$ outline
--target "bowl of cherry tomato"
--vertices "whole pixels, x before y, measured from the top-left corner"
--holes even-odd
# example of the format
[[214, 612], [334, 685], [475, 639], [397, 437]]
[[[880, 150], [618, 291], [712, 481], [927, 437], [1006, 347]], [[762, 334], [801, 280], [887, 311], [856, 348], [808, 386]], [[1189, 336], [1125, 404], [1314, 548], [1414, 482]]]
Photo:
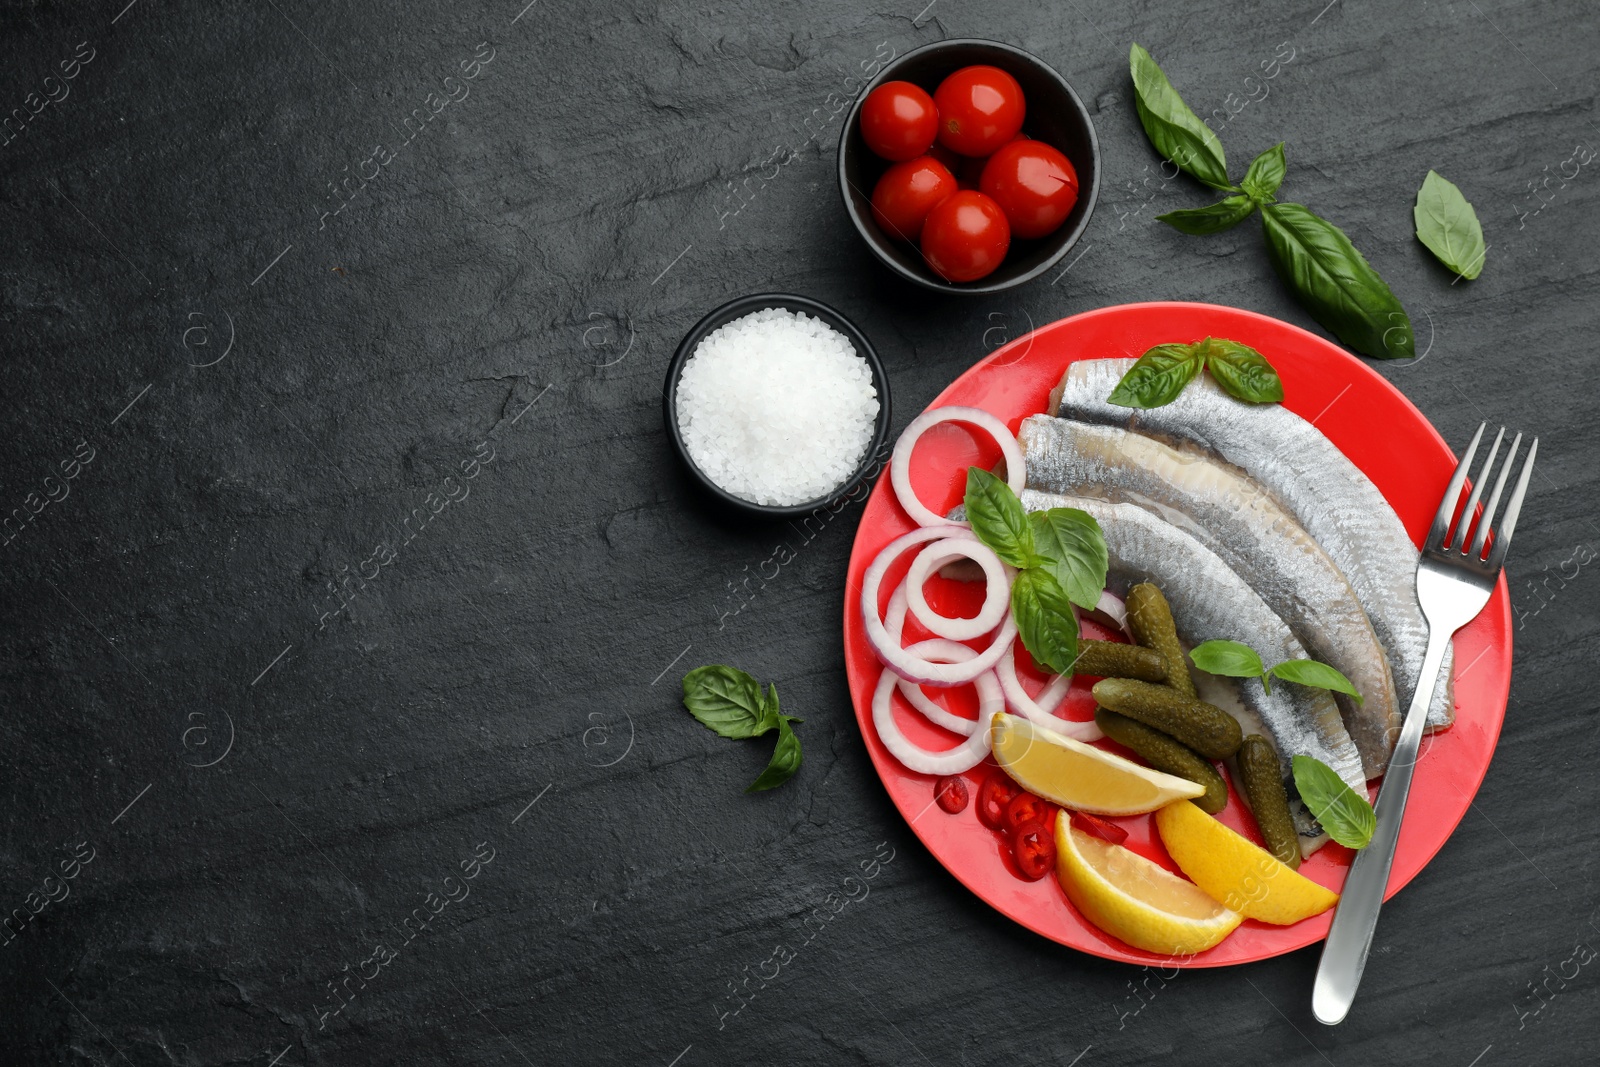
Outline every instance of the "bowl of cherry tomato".
[[1099, 190], [1098, 141], [1087, 110], [1069, 83], [1040, 59], [1020, 49], [996, 42], [969, 39], [937, 42], [907, 53], [885, 66], [859, 96], [844, 125], [839, 152], [839, 180], [846, 211], [866, 243], [885, 265], [907, 280], [937, 291], [970, 294], [993, 293], [1025, 283], [1043, 274], [1064, 257], [1085, 231]]

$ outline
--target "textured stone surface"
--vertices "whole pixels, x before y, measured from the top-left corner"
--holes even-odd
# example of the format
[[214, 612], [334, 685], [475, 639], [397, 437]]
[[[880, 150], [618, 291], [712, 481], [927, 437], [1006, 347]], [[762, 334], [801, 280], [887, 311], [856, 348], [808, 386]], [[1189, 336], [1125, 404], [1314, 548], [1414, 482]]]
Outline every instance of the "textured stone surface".
[[[1562, 162], [1598, 145], [1596, 18], [1582, 3], [1030, 4], [537, 4], [211, 3], [4, 3], [0, 111], [23, 107], [27, 128], [0, 149], [3, 509], [61, 493], [0, 554], [1, 888], [10, 912], [65, 867], [77, 874], [0, 952], [0, 1059], [9, 1064], [790, 1063], [1573, 1063], [1600, 1044], [1600, 974], [1573, 946], [1596, 943], [1596, 649], [1596, 413], [1592, 348], [1600, 175]], [[1160, 297], [1229, 302], [1313, 326], [1273, 278], [1253, 226], [1205, 240], [1180, 237], [1153, 216], [1205, 200], [1187, 179], [1163, 186], [1132, 109], [1125, 56], [1130, 39], [1150, 47], [1197, 110], [1221, 109], [1284, 41], [1296, 57], [1222, 134], [1235, 163], [1287, 139], [1290, 194], [1342, 224], [1414, 313], [1425, 358], [1380, 368], [1458, 445], [1486, 415], [1542, 434], [1541, 469], [1513, 559], [1518, 673], [1500, 749], [1473, 809], [1435, 861], [1386, 911], [1354, 1018], [1330, 1031], [1308, 1014], [1315, 951], [1167, 983], [1048, 943], [987, 909], [921, 851], [871, 773], [850, 712], [839, 650], [842, 574], [858, 510], [845, 511], [737, 615], [728, 591], [783, 535], [729, 523], [705, 509], [667, 449], [659, 415], [661, 372], [679, 336], [708, 308], [734, 295], [775, 287], [834, 303], [872, 336], [892, 373], [898, 426], [1005, 334], [1095, 306]], [[1043, 55], [1091, 102], [1106, 161], [1104, 194], [1072, 273], [989, 301], [934, 300], [878, 270], [850, 232], [833, 183], [839, 108], [872, 58], [957, 35], [995, 37]], [[683, 668], [724, 660], [776, 681], [804, 723], [805, 766], [783, 790], [745, 797], [765, 751], [711, 737], [675, 701]], [[1456, 285], [1411, 236], [1411, 198], [1431, 166], [1474, 200], [1491, 246], [1482, 279]], [[722, 1020], [729, 986], [804, 935], [800, 917], [879, 853], [882, 874], [741, 1013]], [[407, 944], [397, 928], [429, 892], [465, 892]], [[494, 858], [471, 881], [446, 883], [485, 841]], [[84, 41], [74, 78], [46, 84]], [[379, 969], [377, 944], [405, 946]]]

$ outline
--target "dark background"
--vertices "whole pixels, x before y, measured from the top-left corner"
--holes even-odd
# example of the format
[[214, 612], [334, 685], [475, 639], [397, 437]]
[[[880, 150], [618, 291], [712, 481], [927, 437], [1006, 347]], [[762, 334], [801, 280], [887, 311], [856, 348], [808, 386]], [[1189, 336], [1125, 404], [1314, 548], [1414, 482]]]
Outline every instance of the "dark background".
[[[0, 8], [0, 112], [20, 107], [75, 53], [93, 56], [0, 153], [2, 513], [55, 498], [0, 551], [3, 913], [19, 908], [77, 851], [94, 857], [0, 952], [0, 1062], [101, 1064], [1024, 1063], [1567, 1064], [1600, 1046], [1597, 848], [1595, 336], [1599, 174], [1567, 161], [1596, 148], [1597, 20], [1583, 3], [1044, 3], [603, 5], [517, 0], [427, 4], [101, 0]], [[1153, 217], [1208, 200], [1187, 177], [1164, 185], [1134, 112], [1125, 56], [1133, 39], [1150, 48], [1197, 111], [1233, 110], [1285, 41], [1295, 57], [1222, 131], [1234, 169], [1282, 138], [1290, 145], [1285, 192], [1341, 224], [1409, 307], [1424, 357], [1379, 367], [1458, 448], [1484, 417], [1541, 435], [1540, 468], [1511, 560], [1517, 672], [1499, 752], [1473, 808], [1434, 863], [1386, 909], [1353, 1018], [1328, 1030], [1308, 1013], [1316, 951], [1169, 981], [1060, 948], [1002, 919], [930, 860], [889, 803], [864, 754], [846, 694], [838, 629], [854, 505], [748, 601], [731, 591], [792, 533], [731, 523], [707, 512], [668, 448], [659, 413], [662, 369], [699, 315], [734, 295], [779, 288], [827, 300], [863, 326], [890, 368], [898, 429], [959, 372], [1029, 325], [1114, 303], [1171, 297], [1240, 305], [1316, 328], [1273, 278], [1254, 223], [1212, 239], [1184, 238]], [[841, 108], [872, 57], [963, 35], [1029, 48], [1066, 74], [1091, 108], [1105, 155], [1102, 197], [1071, 273], [991, 300], [938, 299], [892, 280], [849, 230], [833, 177]], [[714, 738], [677, 704], [683, 669], [727, 661], [780, 684], [806, 748], [803, 770], [782, 790], [746, 797], [767, 749]], [[1491, 244], [1482, 278], [1459, 284], [1414, 240], [1410, 204], [1430, 166], [1460, 184]], [[355, 973], [406, 916], [486, 842], [494, 860], [336, 1016], [330, 984]], [[894, 858], [744, 1011], [723, 1019], [729, 986], [805, 935], [800, 920], [877, 854]], [[393, 156], [343, 210], [328, 184], [365, 170], [377, 144]], [[396, 553], [344, 606], [328, 584], [374, 567], [380, 542]], [[402, 120], [465, 85], [409, 145]], [[460, 62], [493, 55], [466, 83]], [[770, 181], [768, 158], [797, 153]]]

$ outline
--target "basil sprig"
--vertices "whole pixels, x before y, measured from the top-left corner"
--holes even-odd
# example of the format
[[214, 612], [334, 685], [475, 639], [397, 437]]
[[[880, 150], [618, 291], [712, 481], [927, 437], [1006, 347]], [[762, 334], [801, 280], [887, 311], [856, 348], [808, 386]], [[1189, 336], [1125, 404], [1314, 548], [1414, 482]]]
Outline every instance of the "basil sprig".
[[[1276, 198], [1287, 169], [1283, 142], [1257, 156], [1239, 186], [1229, 182], [1221, 142], [1195, 116], [1149, 54], [1135, 43], [1130, 52], [1130, 68], [1141, 122], [1154, 148], [1207, 186], [1234, 194], [1208, 207], [1170, 212], [1157, 217], [1183, 233], [1200, 236], [1221, 232], [1245, 220], [1260, 206], [1269, 257], [1281, 279], [1312, 316], [1347, 346], [1374, 358], [1408, 358], [1415, 355], [1411, 325], [1402, 305], [1341, 229], [1298, 204], [1278, 202]], [[1422, 237], [1422, 201], [1419, 193], [1418, 226]]]
[[1418, 238], [1445, 266], [1467, 280], [1476, 279], [1482, 271], [1487, 249], [1480, 224], [1473, 208], [1456, 185], [1430, 169], [1418, 192], [1413, 214]]
[[762, 774], [746, 789], [747, 793], [767, 790], [783, 784], [797, 771], [802, 761], [801, 743], [788, 724], [803, 720], [782, 714], [775, 683], [764, 692], [760, 683], [744, 671], [723, 665], [707, 665], [690, 670], [682, 680], [684, 705], [696, 719], [722, 737], [732, 739], [755, 738], [777, 728], [779, 735], [774, 754]]
[[1105, 585], [1109, 554], [1097, 520], [1079, 509], [1059, 508], [1028, 514], [1008, 484], [981, 468], [969, 467], [964, 503], [965, 514], [977, 538], [1018, 571], [1012, 587], [1011, 607], [1021, 641], [1037, 664], [1055, 674], [1071, 674], [1078, 655], [1078, 621], [1073, 605], [1094, 608]]
[[1239, 186], [1228, 190], [1237, 193], [1205, 208], [1179, 210], [1159, 215], [1158, 219], [1189, 235], [1204, 236], [1230, 229], [1253, 214], [1256, 208], [1275, 203], [1275, 195], [1286, 174], [1285, 144], [1281, 143], [1255, 157]]
[[1292, 770], [1297, 791], [1307, 808], [1333, 839], [1343, 845], [1358, 850], [1368, 846], [1376, 828], [1375, 812], [1367, 798], [1356, 792], [1329, 767], [1313, 757], [1297, 754], [1292, 757]]
[[1266, 691], [1270, 692], [1270, 680], [1274, 677], [1306, 686], [1348, 694], [1359, 703], [1364, 703], [1364, 699], [1347, 678], [1333, 667], [1311, 659], [1292, 660], [1267, 668], [1257, 653], [1247, 645], [1230, 640], [1209, 640], [1193, 649], [1189, 656], [1196, 667], [1211, 674], [1239, 678], [1260, 678]]
[[1255, 349], [1234, 341], [1209, 337], [1192, 344], [1171, 343], [1155, 346], [1140, 357], [1122, 378], [1107, 399], [1108, 403], [1120, 406], [1145, 409], [1163, 406], [1173, 401], [1188, 383], [1208, 367], [1220, 385], [1233, 396], [1251, 403], [1281, 402], [1284, 396], [1281, 380], [1272, 365]]

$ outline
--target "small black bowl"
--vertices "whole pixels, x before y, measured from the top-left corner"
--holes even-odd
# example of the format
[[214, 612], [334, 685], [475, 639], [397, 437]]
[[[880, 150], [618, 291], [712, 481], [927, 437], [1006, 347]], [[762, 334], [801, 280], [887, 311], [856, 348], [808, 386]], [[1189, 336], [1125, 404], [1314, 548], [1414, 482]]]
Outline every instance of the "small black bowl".
[[[960, 39], [927, 44], [891, 61], [861, 91], [844, 124], [838, 156], [840, 189], [847, 213], [863, 239], [881, 261], [902, 278], [936, 291], [958, 294], [990, 294], [1021, 285], [1045, 273], [1069, 251], [1085, 231], [1096, 201], [1100, 182], [1100, 155], [1093, 123], [1080, 98], [1064, 78], [1040, 59], [1014, 46], [984, 40]], [[1071, 160], [1079, 179], [1079, 198], [1071, 214], [1054, 233], [1036, 240], [1014, 240], [1004, 263], [992, 273], [972, 283], [950, 283], [933, 272], [915, 246], [886, 234], [872, 218], [871, 193], [881, 175], [891, 165], [867, 148], [860, 132], [859, 112], [868, 94], [886, 81], [909, 81], [932, 93], [946, 76], [963, 67], [977, 64], [993, 65], [1010, 73], [1022, 85], [1027, 105], [1023, 130], [1028, 136], [1056, 147]]]
[[[663, 397], [665, 423], [673, 448], [701, 486], [722, 505], [746, 516], [777, 519], [806, 515], [840, 500], [881, 468], [892, 419], [888, 380], [884, 367], [870, 342], [854, 323], [834, 309], [812, 299], [791, 294], [771, 293], [746, 296], [729, 302], [708, 313], [684, 336], [668, 368]], [[737, 497], [719, 486], [694, 463], [683, 440], [676, 413], [677, 388], [684, 366], [703, 338], [721, 326], [752, 313], [771, 307], [813, 316], [846, 336], [869, 367], [880, 405], [871, 442], [853, 474], [835, 490], [817, 500], [796, 505], [762, 505]]]

